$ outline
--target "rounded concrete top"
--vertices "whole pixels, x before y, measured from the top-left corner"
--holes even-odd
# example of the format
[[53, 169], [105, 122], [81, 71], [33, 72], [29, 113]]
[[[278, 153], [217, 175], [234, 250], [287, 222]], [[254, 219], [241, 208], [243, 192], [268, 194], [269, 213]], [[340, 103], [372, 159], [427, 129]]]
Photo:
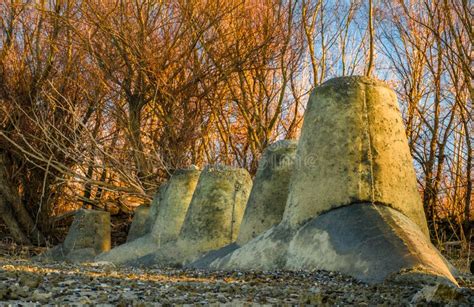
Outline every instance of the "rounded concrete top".
[[200, 170], [197, 166], [193, 165], [190, 166], [186, 168], [177, 169], [173, 174], [173, 176], [185, 174], [197, 172], [198, 174], [200, 171]]
[[349, 76], [333, 78], [322, 83], [319, 87], [324, 87], [328, 86], [332, 87], [336, 87], [346, 88], [354, 85], [358, 83], [362, 83], [367, 85], [376, 86], [380, 86], [385, 87], [391, 89], [391, 87], [384, 81], [377, 79], [364, 76], [359, 76], [355, 75], [357, 76]]
[[199, 167], [193, 164], [191, 165], [186, 169], [191, 170], [199, 170]]
[[205, 166], [203, 171], [206, 172], [210, 173], [211, 172], [239, 172], [246, 171], [245, 169], [222, 164], [212, 164], [214, 165], [209, 165]]
[[339, 207], [362, 202], [384, 204], [400, 211], [417, 223], [427, 235], [428, 229], [416, 181], [416, 177], [401, 114], [398, 105], [395, 92], [384, 82], [371, 78], [360, 76], [350, 76], [331, 79], [313, 90], [306, 109], [297, 154], [297, 162], [292, 174], [289, 194], [283, 220], [293, 227], [299, 226], [309, 219]]
[[286, 139], [284, 140], [280, 140], [273, 143], [269, 145], [266, 149], [266, 150], [274, 152], [277, 152], [282, 149], [286, 150], [289, 148], [296, 148], [298, 144], [298, 141], [296, 140], [290, 139]]

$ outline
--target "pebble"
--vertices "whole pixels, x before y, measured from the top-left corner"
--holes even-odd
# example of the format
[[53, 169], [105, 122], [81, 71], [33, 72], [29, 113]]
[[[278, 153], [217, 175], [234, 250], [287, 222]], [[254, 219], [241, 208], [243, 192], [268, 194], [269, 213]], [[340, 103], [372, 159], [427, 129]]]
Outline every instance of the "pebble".
[[296, 272], [282, 271], [265, 272], [261, 271], [234, 271], [228, 272], [151, 267], [144, 269], [125, 267], [116, 267], [107, 263], [100, 264], [36, 263], [0, 258], [0, 302], [15, 305], [26, 302], [61, 305], [99, 305], [138, 306], [189, 304], [214, 305], [248, 305], [301, 305], [305, 304], [318, 305], [376, 305], [385, 306], [436, 303], [445, 305], [468, 306], [473, 304], [474, 292], [472, 275], [464, 277], [460, 288], [455, 290], [441, 286], [413, 287], [413, 285], [389, 284], [370, 285], [335, 272], [319, 271], [300, 271]]
[[32, 302], [47, 303], [51, 300], [53, 294], [50, 292], [42, 292], [38, 290], [35, 290], [32, 295], [31, 298]]

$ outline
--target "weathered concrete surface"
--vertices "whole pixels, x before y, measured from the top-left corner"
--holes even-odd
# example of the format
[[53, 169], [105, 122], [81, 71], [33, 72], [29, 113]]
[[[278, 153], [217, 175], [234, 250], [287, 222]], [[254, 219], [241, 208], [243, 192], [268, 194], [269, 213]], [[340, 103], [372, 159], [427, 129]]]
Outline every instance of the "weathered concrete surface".
[[130, 265], [147, 265], [151, 264], [168, 265], [181, 265], [189, 263], [208, 251], [215, 250], [232, 243], [236, 240], [252, 185], [251, 177], [245, 169], [235, 168], [224, 166], [210, 166], [205, 168], [200, 177], [181, 231], [178, 240], [164, 245], [156, 252], [137, 261], [129, 261]]
[[73, 222], [63, 244], [64, 249], [67, 251], [77, 250], [85, 248], [92, 248], [97, 253], [104, 252], [110, 250], [111, 246], [110, 214], [107, 212], [91, 210], [79, 210], [76, 214]]
[[196, 261], [188, 265], [188, 267], [197, 268], [206, 268], [215, 260], [223, 257], [272, 227], [280, 223], [282, 218], [288, 194], [289, 184], [291, 173], [294, 167], [297, 143], [297, 140], [282, 140], [274, 143], [266, 148], [259, 163], [259, 167], [255, 176], [252, 188], [236, 242], [219, 249], [207, 253]]
[[201, 172], [197, 167], [193, 166], [189, 168], [176, 171], [167, 183], [160, 189], [159, 195], [159, 207], [154, 225], [151, 230], [151, 234], [160, 245], [170, 241], [177, 239], [181, 229], [189, 207], [200, 176]]
[[332, 209], [359, 202], [384, 204], [399, 210], [415, 222], [428, 237], [428, 228], [416, 182], [416, 178], [400, 111], [398, 107], [395, 93], [383, 83], [364, 77], [343, 77], [329, 80], [312, 91], [304, 117], [304, 122], [297, 152], [297, 158], [300, 163], [296, 164], [292, 178], [289, 197], [283, 220], [292, 227], [298, 227], [306, 221]]
[[190, 203], [201, 171], [194, 166], [187, 169], [177, 170], [166, 183], [161, 186], [158, 193], [151, 206], [149, 215], [152, 220], [155, 215], [154, 222], [148, 221], [147, 224], [152, 224], [149, 233], [132, 241], [117, 247], [106, 253], [100, 255], [95, 259], [98, 261], [106, 261], [119, 264], [134, 260], [144, 256], [157, 250], [166, 243], [177, 239], [178, 235]]
[[206, 168], [200, 178], [187, 215], [181, 231], [179, 239], [188, 243], [197, 250], [209, 250], [221, 247], [231, 243], [235, 241], [239, 232], [240, 226], [249, 196], [252, 185], [252, 180], [249, 174], [245, 169], [222, 166], [213, 166]]
[[254, 238], [271, 227], [280, 223], [283, 215], [289, 191], [289, 184], [294, 165], [297, 145], [297, 141], [293, 140], [283, 140], [271, 144], [264, 152], [260, 161], [246, 209], [237, 240], [237, 244], [242, 245]]
[[[224, 257], [240, 248], [241, 246], [234, 242], [216, 250], [212, 250], [206, 253], [202, 256], [198, 258], [194, 261], [190, 263], [185, 265], [186, 268], [201, 269], [206, 269], [210, 267], [211, 263]], [[147, 261], [144, 258], [142, 262]]]
[[214, 260], [209, 264], [209, 268], [213, 269], [226, 270], [275, 270], [284, 268], [286, 261], [289, 244], [295, 232], [294, 229], [288, 228], [286, 225], [280, 224], [271, 228], [262, 234], [253, 239], [234, 251]]
[[159, 244], [153, 238], [150, 234], [144, 236], [136, 239], [132, 241], [116, 247], [108, 252], [98, 255], [94, 260], [97, 262], [103, 261], [110, 262], [116, 264], [122, 264], [132, 260], [137, 259], [155, 251], [160, 248]]
[[149, 232], [149, 227], [148, 222], [150, 210], [150, 205], [141, 205], [135, 209], [133, 218], [128, 234], [127, 238], [127, 242], [130, 242], [138, 238], [143, 236]]
[[[147, 234], [150, 233], [156, 221], [157, 216], [160, 203], [160, 189], [158, 189], [158, 191], [154, 194], [152, 202], [151, 201], [148, 217], [146, 222]], [[166, 184], [167, 183], [163, 183], [162, 186]]]
[[379, 282], [390, 279], [417, 282], [443, 282], [456, 284], [448, 263], [429, 241], [426, 221], [416, 185], [414, 170], [394, 93], [383, 84], [363, 77], [350, 77], [330, 80], [313, 91], [307, 108], [301, 137], [298, 146], [295, 166], [290, 185], [290, 193], [281, 223], [226, 255], [212, 259], [208, 267], [215, 269], [260, 269], [264, 270], [285, 269], [295, 270], [308, 269], [322, 269], [346, 273], [368, 282]]
[[68, 253], [64, 255], [64, 260], [65, 260], [69, 262], [84, 262], [91, 261], [97, 256], [97, 252], [92, 248], [81, 248], [83, 249], [79, 249], [73, 250]]
[[411, 281], [430, 280], [437, 282], [456, 282], [449, 269], [448, 263], [414, 222], [398, 211], [383, 205], [373, 205], [369, 203], [360, 203], [340, 208], [318, 216], [300, 228], [289, 244], [288, 255], [285, 268], [295, 270], [310, 268], [341, 272], [367, 282], [381, 282], [388, 279]]
[[75, 214], [75, 218], [63, 243], [49, 250], [37, 258], [40, 260], [47, 260], [49, 259], [59, 261], [66, 260], [76, 262], [80, 262], [92, 260], [95, 256], [103, 252], [110, 250], [111, 244], [111, 237], [110, 216], [109, 212], [81, 209]]

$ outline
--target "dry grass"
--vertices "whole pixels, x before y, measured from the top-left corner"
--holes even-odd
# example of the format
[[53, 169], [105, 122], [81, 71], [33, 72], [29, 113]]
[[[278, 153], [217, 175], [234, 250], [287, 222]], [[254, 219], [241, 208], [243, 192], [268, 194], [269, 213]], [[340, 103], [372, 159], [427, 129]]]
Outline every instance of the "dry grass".
[[448, 261], [453, 265], [459, 270], [464, 273], [470, 273], [470, 264], [473, 259], [474, 247], [474, 243], [472, 242], [468, 245], [464, 244], [461, 242], [445, 242], [439, 248]]
[[40, 247], [26, 246], [18, 245], [9, 238], [7, 237], [0, 240], [0, 256], [11, 260], [18, 259], [25, 259], [30, 258], [39, 254], [43, 252], [48, 248], [44, 247]]

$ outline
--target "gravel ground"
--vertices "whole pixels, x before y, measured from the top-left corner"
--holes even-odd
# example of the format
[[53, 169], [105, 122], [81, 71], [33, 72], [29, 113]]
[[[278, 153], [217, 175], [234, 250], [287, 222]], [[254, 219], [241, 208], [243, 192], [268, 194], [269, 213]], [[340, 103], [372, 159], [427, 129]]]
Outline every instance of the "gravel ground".
[[369, 285], [357, 281], [349, 277], [325, 271], [295, 272], [280, 271], [274, 272], [207, 272], [200, 270], [163, 269], [155, 268], [140, 269], [114, 266], [106, 263], [100, 264], [37, 263], [26, 260], [11, 260], [0, 257], [0, 303], [29, 305], [29, 303], [72, 305], [92, 304], [97, 305], [144, 306], [160, 304], [231, 305], [283, 305], [307, 304], [322, 305], [433, 305], [474, 305], [474, 285], [472, 275], [466, 275], [461, 282], [462, 289], [455, 289], [439, 286], [426, 286], [422, 288], [408, 285], [392, 284]]

